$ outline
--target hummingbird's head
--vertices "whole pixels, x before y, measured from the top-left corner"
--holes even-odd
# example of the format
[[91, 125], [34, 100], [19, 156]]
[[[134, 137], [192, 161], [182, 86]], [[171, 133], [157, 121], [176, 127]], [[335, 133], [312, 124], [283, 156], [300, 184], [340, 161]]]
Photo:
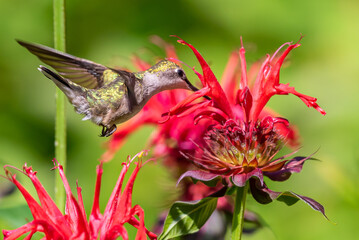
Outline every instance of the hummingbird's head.
[[197, 91], [198, 89], [190, 83], [186, 76], [186, 75], [182, 68], [173, 62], [166, 60], [162, 60], [152, 67], [145, 71], [144, 77], [144, 81], [146, 81], [147, 85], [154, 89], [157, 92], [165, 90], [176, 89], [188, 89], [193, 91]]

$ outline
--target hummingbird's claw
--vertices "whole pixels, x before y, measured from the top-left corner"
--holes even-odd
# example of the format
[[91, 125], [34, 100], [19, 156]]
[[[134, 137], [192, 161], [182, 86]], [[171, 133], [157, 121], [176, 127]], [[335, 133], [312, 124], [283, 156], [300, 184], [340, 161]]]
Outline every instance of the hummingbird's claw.
[[110, 128], [108, 128], [105, 126], [101, 124], [102, 128], [103, 127], [100, 135], [98, 136], [103, 137], [108, 137], [110, 136], [116, 131], [117, 127], [114, 123]]

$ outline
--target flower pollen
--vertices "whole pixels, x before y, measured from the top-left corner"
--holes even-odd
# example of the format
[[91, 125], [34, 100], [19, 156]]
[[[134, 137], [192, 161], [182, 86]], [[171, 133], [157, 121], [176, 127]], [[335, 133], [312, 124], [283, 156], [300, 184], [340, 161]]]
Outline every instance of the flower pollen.
[[[216, 174], [231, 175], [250, 172], [257, 168], [267, 172], [275, 171], [282, 167], [285, 161], [272, 163], [273, 158], [282, 147], [285, 140], [284, 137], [276, 132], [276, 125], [283, 123], [281, 122], [273, 122], [273, 118], [267, 118], [266, 120], [256, 124], [250, 133], [249, 129], [251, 125], [244, 122], [236, 122], [232, 120], [228, 120], [224, 125], [218, 125], [207, 131], [204, 137], [206, 143], [206, 147], [202, 148], [203, 152], [195, 156], [187, 157], [197, 166], [202, 169]], [[200, 155], [202, 157], [195, 157]]]

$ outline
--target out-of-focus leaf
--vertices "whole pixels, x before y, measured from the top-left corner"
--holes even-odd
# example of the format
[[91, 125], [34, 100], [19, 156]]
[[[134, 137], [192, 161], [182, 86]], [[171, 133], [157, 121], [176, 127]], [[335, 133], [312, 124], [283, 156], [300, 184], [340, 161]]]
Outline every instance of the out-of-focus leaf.
[[255, 232], [263, 227], [268, 227], [268, 225], [257, 213], [247, 210], [245, 210], [244, 217], [244, 221], [243, 232], [247, 234], [251, 234]]
[[15, 192], [16, 188], [14, 184], [10, 183], [11, 182], [3, 183], [1, 181], [0, 190], [0, 199], [6, 196], [10, 195]]

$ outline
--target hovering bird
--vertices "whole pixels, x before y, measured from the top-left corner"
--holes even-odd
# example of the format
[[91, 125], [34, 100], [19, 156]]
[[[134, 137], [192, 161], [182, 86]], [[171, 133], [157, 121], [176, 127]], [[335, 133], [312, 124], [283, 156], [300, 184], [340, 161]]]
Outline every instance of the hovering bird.
[[58, 74], [51, 70], [45, 67], [40, 65], [39, 69], [44, 75], [55, 83], [67, 97], [75, 109], [77, 113], [85, 115], [83, 120], [91, 120], [96, 124], [102, 126], [101, 137], [107, 137], [113, 134], [116, 129], [116, 124], [124, 122], [136, 115], [150, 98], [161, 91], [175, 89], [188, 89], [194, 91], [199, 90], [191, 84], [187, 78], [182, 68], [173, 62], [167, 60], [163, 60], [146, 70], [139, 72], [130, 72], [107, 67], [97, 63], [70, 55], [42, 45], [17, 40], [17, 42], [39, 58], [43, 62], [49, 65], [56, 70]]

